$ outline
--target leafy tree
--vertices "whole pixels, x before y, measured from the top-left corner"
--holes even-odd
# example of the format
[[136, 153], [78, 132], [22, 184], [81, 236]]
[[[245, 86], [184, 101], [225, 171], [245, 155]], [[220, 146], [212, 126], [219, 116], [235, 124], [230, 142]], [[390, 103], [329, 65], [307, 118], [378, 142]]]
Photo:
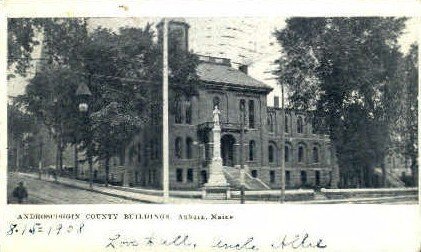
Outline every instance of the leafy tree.
[[341, 179], [343, 187], [358, 184], [364, 186], [373, 186], [373, 168], [383, 160], [385, 152], [385, 147], [388, 143], [389, 128], [388, 113], [388, 98], [393, 94], [390, 87], [396, 82], [397, 64], [401, 58], [397, 41], [405, 25], [405, 18], [358, 17], [360, 18], [292, 18], [287, 20], [285, 28], [274, 33], [283, 49], [283, 54], [277, 62], [279, 66], [278, 74], [280, 83], [286, 84], [291, 93], [290, 99], [293, 107], [303, 109], [316, 109], [317, 113], [326, 118], [330, 130], [330, 134], [337, 151], [339, 164], [341, 168]]
[[[75, 100], [62, 100], [62, 98], [67, 96], [60, 92], [69, 87], [75, 88], [76, 83], [71, 84], [72, 80], [76, 80], [79, 78], [73, 78], [67, 79], [69, 74], [82, 69], [79, 50], [87, 38], [86, 19], [81, 18], [73, 19], [54, 18], [28, 19], [20, 19], [9, 19], [8, 36], [9, 57], [8, 66], [9, 70], [19, 75], [26, 76], [26, 72], [31, 66], [32, 56], [35, 46], [42, 45], [41, 57], [36, 59], [40, 65], [35, 77], [27, 87], [27, 93], [17, 100], [23, 102], [27, 107], [27, 111], [32, 112], [46, 125], [53, 134], [57, 144], [58, 155], [56, 167], [62, 168], [62, 153], [66, 146], [71, 143], [77, 146], [77, 135], [78, 131], [76, 125], [80, 124], [75, 113], [61, 115], [60, 111], [66, 113], [70, 106], [74, 106]], [[69, 83], [63, 83], [63, 81], [70, 81]], [[64, 115], [72, 115], [72, 117], [67, 117]], [[12, 73], [9, 78], [15, 76]], [[67, 104], [59, 104], [65, 101]], [[72, 99], [76, 97], [71, 96]]]
[[99, 159], [104, 161], [106, 176], [106, 186], [108, 183], [110, 158], [122, 152], [127, 142], [150, 120], [147, 116], [151, 105], [161, 100], [152, 99], [150, 90], [155, 83], [153, 81], [157, 72], [157, 48], [153, 40], [153, 33], [148, 24], [144, 29], [126, 28], [120, 29], [118, 33], [102, 28], [97, 29], [90, 35], [88, 43], [84, 46], [83, 57], [85, 68], [90, 77], [89, 87], [92, 91], [90, 120], [92, 128], [92, 140], [95, 145], [95, 154]]
[[406, 158], [410, 163], [413, 179], [412, 183], [416, 185], [418, 181], [418, 164], [417, 160], [418, 154], [418, 105], [417, 101], [418, 95], [418, 44], [412, 44], [408, 53], [399, 64], [399, 68], [398, 83], [397, 87], [394, 91], [394, 99], [392, 96], [393, 106], [393, 112], [390, 116], [393, 137], [391, 141], [391, 146], [400, 149]]
[[418, 44], [413, 44], [409, 53], [405, 59], [407, 71], [406, 72], [407, 76], [406, 77], [408, 99], [407, 100], [408, 104], [406, 113], [407, 119], [407, 129], [406, 154], [410, 159], [411, 161], [411, 170], [413, 175], [413, 179], [414, 185], [418, 185], [418, 161], [417, 163], [418, 155], [418, 82], [419, 78], [418, 75], [419, 71], [418, 66]]
[[[14, 19], [10, 18], [8, 21], [8, 68], [14, 68], [13, 73], [23, 75], [21, 76], [26, 76], [26, 70], [30, 67], [31, 55], [33, 51], [35, 46], [39, 45], [39, 41], [35, 36], [37, 28], [40, 26], [37, 21], [33, 19], [29, 19], [19, 18]], [[14, 77], [14, 74], [9, 74], [8, 78]]]
[[34, 117], [27, 113], [23, 112], [19, 105], [14, 101], [7, 105], [8, 131], [8, 137], [12, 139], [22, 139], [25, 133], [30, 133], [36, 130]]
[[[109, 166], [110, 158], [120, 153], [129, 140], [143, 128], [151, 124], [161, 125], [162, 117], [162, 49], [159, 43], [155, 43], [155, 35], [149, 24], [142, 29], [136, 28], [121, 28], [117, 33], [101, 27], [86, 33], [86, 19], [73, 19], [69, 20], [55, 19], [45, 23], [43, 27], [44, 33], [45, 57], [49, 59], [48, 67], [43, 67], [27, 87], [26, 94], [20, 98], [28, 110], [44, 120], [55, 135], [61, 150], [69, 143], [81, 145], [87, 152], [90, 157], [95, 156], [104, 162], [106, 174], [106, 184], [108, 184]], [[171, 87], [187, 94], [194, 94], [192, 84], [197, 77], [195, 73], [197, 58], [190, 53], [170, 50], [169, 60], [171, 72], [170, 79]], [[82, 81], [87, 84], [92, 94], [89, 104], [89, 120], [77, 111], [79, 99], [75, 95], [77, 87]]]
[[40, 61], [47, 61], [51, 64], [53, 60], [59, 64], [74, 65], [80, 62], [80, 54], [79, 50], [86, 39], [87, 27], [86, 19], [82, 18], [8, 18], [8, 68], [11, 73], [7, 78], [13, 78], [16, 74], [26, 77], [28, 69], [32, 66], [34, 48], [42, 43], [43, 50], [48, 51], [48, 55], [43, 55], [49, 58], [41, 58]]
[[24, 95], [19, 96], [17, 100], [24, 105], [24, 109], [32, 114], [42, 122], [49, 130], [57, 143], [58, 157], [56, 166], [62, 171], [63, 161], [63, 151], [69, 143], [74, 143], [74, 136], [78, 131], [78, 127], [81, 121], [76, 105], [76, 91], [80, 77], [78, 74], [67, 68], [45, 68], [42, 72], [38, 73], [30, 82], [26, 87], [26, 91]]

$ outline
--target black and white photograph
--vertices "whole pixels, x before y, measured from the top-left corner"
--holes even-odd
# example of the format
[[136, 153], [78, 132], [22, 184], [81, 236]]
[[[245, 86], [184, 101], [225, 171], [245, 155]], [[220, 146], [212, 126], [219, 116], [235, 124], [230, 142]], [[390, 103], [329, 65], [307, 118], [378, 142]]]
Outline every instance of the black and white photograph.
[[154, 203], [187, 204], [418, 204], [418, 43], [419, 19], [401, 16], [339, 17], [153, 17], [7, 18], [7, 204], [137, 204]]

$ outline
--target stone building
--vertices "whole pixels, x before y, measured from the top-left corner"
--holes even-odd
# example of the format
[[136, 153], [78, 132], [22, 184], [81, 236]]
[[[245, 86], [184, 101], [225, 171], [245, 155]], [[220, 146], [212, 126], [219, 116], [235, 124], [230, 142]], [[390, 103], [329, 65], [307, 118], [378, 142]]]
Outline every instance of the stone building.
[[[170, 189], [192, 190], [201, 188], [208, 178], [212, 149], [212, 112], [216, 105], [221, 112], [221, 151], [225, 177], [232, 187], [240, 186], [239, 171], [241, 156], [240, 149], [241, 139], [241, 118], [243, 118], [244, 133], [243, 138], [243, 158], [246, 171], [246, 189], [280, 188], [281, 158], [285, 158], [286, 178], [286, 188], [315, 187], [335, 187], [338, 180], [338, 171], [329, 136], [316, 131], [313, 124], [313, 116], [311, 112], [287, 109], [283, 112], [279, 105], [279, 99], [275, 97], [274, 107], [267, 107], [267, 95], [272, 91], [271, 87], [247, 75], [247, 66], [233, 67], [229, 59], [198, 55], [200, 62], [196, 70], [199, 77], [196, 94], [189, 96], [172, 89], [176, 95], [174, 107], [170, 108], [169, 124], [170, 174]], [[125, 161], [120, 164], [126, 168], [126, 175], [118, 175], [126, 178], [126, 184], [145, 187], [162, 188], [162, 125], [157, 121], [142, 131], [126, 148]], [[170, 31], [177, 30], [183, 35], [178, 42], [182, 44], [188, 42], [188, 25], [180, 21], [169, 22]], [[178, 47], [188, 49], [187, 44]]]

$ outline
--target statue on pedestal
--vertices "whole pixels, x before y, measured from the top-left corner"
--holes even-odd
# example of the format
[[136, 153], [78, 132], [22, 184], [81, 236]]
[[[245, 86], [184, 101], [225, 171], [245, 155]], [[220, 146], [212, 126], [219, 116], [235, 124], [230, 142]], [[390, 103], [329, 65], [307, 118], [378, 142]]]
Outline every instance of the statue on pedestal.
[[213, 119], [214, 125], [220, 125], [220, 110], [219, 110], [217, 105], [215, 105], [215, 107], [213, 111]]
[[213, 111], [213, 121], [214, 125], [212, 130], [213, 140], [213, 155], [212, 160], [209, 166], [209, 176], [208, 183], [205, 184], [203, 190], [203, 198], [214, 199], [226, 199], [230, 198], [230, 188], [227, 182], [223, 171], [223, 167], [220, 148], [221, 135], [220, 120], [220, 111], [216, 105]]

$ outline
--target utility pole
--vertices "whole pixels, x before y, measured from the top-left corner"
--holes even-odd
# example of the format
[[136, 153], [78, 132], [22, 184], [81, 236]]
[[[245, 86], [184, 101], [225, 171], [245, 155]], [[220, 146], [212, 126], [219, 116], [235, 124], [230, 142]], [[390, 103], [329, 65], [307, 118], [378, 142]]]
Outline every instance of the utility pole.
[[282, 114], [281, 112], [281, 117], [284, 122], [283, 126], [281, 130], [281, 142], [280, 147], [281, 159], [280, 157], [281, 163], [281, 177], [280, 175], [281, 182], [280, 180], [281, 184], [280, 203], [284, 203], [285, 199], [285, 115], [284, 96], [284, 87], [282, 83], [281, 84], [281, 90], [282, 94], [281, 99], [281, 108]]
[[169, 195], [169, 138], [168, 134], [169, 128], [168, 115], [169, 115], [168, 92], [168, 21], [165, 17], [163, 20], [163, 130], [162, 134], [163, 148], [163, 192], [164, 202], [168, 201]]
[[244, 147], [244, 120], [245, 116], [244, 114], [245, 108], [245, 104], [241, 102], [240, 115], [240, 179], [241, 183], [240, 194], [240, 203], [243, 204], [245, 203], [245, 180], [244, 161], [244, 157], [243, 153]]

